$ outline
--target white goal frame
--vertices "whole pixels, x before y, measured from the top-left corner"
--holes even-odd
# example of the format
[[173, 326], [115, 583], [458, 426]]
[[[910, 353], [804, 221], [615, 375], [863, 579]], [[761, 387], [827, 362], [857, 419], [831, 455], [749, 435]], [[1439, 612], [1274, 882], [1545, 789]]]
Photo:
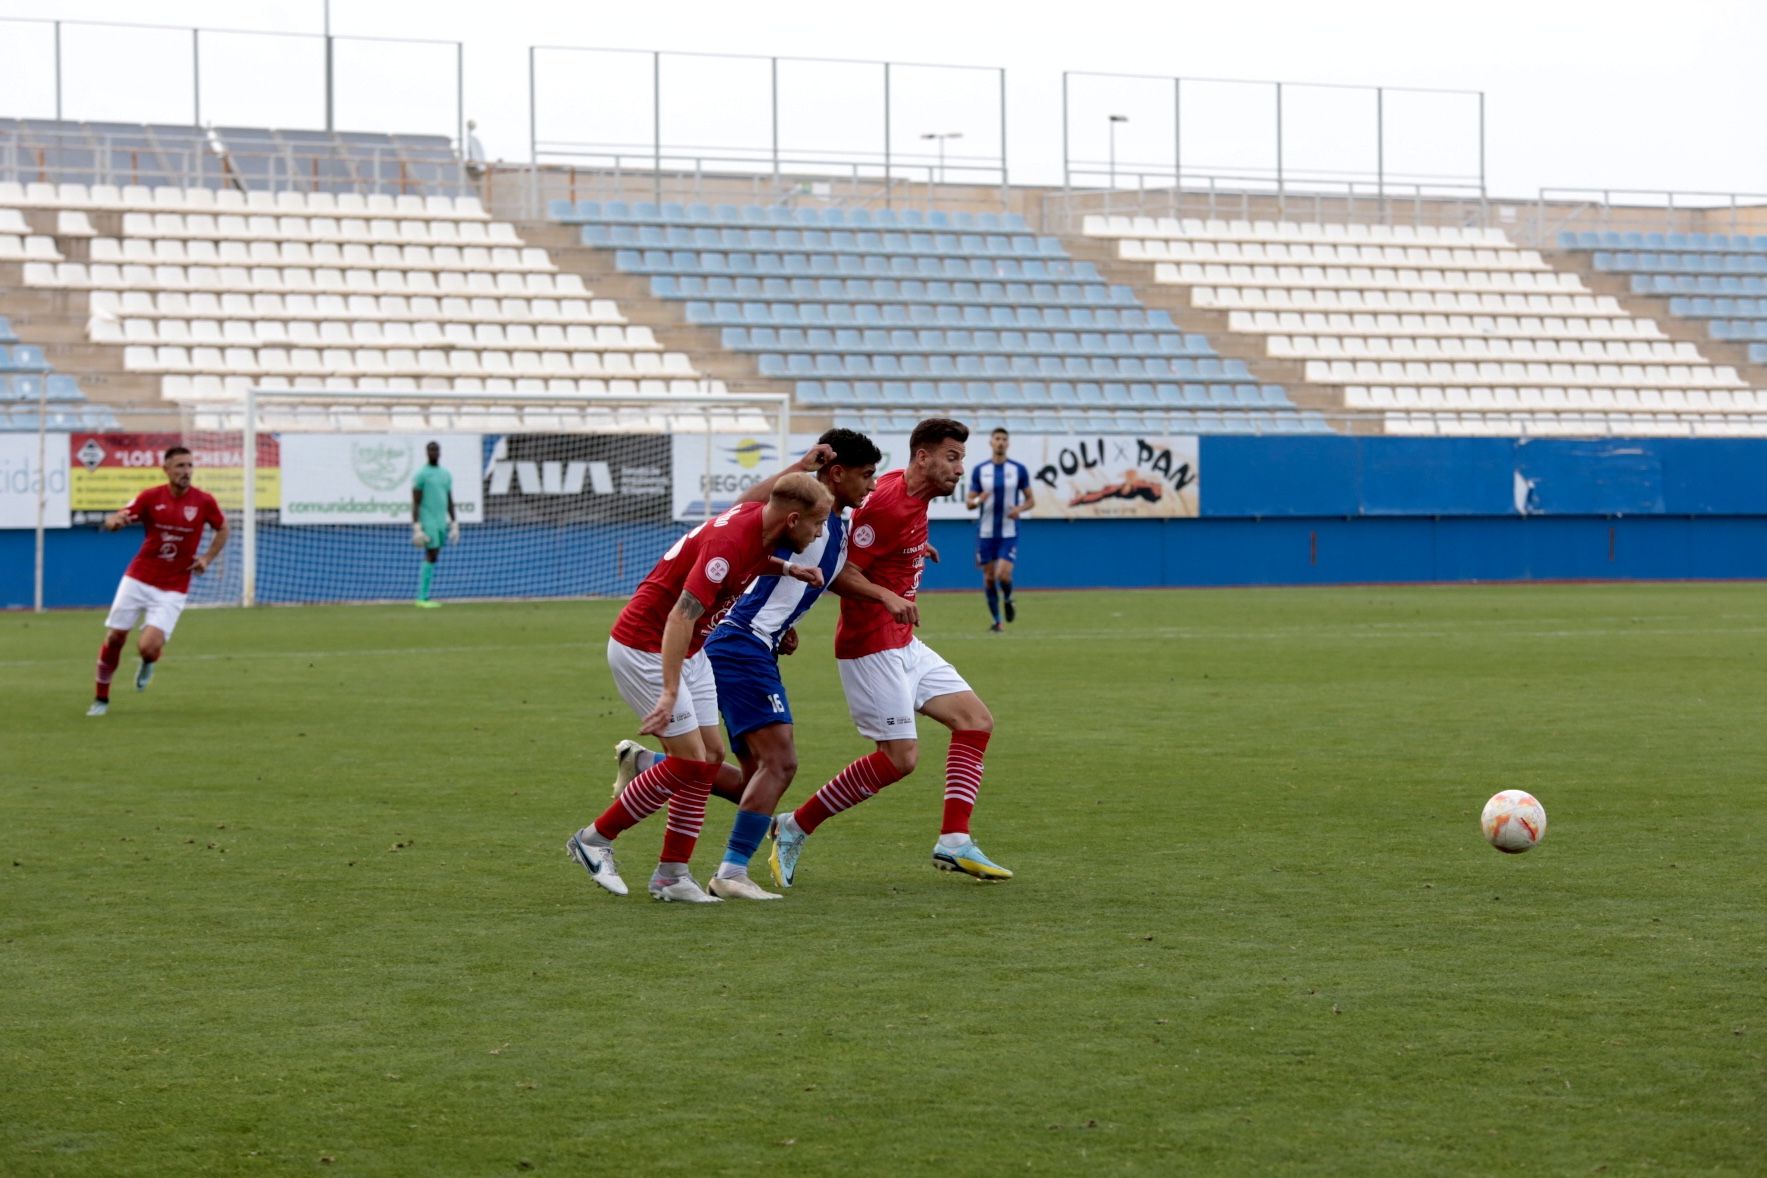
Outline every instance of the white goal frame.
[[741, 420], [761, 412], [772, 417], [781, 456], [787, 455], [791, 430], [791, 397], [778, 393], [731, 393], [690, 396], [663, 394], [552, 396], [537, 394], [506, 394], [270, 389], [251, 387], [241, 402], [232, 406], [202, 405], [198, 412], [208, 428], [235, 428], [229, 419], [238, 414], [244, 470], [240, 557], [242, 568], [242, 606], [258, 605], [258, 530], [256, 492], [258, 435], [310, 424], [332, 432], [562, 432], [656, 434], [704, 433], [709, 466], [715, 436], [745, 431]]

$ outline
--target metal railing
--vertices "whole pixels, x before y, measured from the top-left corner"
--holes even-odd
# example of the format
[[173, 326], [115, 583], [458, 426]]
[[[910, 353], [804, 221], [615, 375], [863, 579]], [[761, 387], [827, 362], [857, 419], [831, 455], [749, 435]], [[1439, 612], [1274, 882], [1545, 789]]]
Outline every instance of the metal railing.
[[254, 135], [193, 130], [173, 137], [150, 125], [121, 131], [89, 130], [77, 123], [61, 128], [38, 125], [16, 132], [0, 126], [0, 181], [125, 186], [231, 187], [240, 190], [348, 191], [377, 190], [416, 194], [455, 193], [471, 184], [457, 156], [423, 158], [392, 144], [308, 144], [281, 142], [265, 133]]
[[1684, 191], [1571, 188], [1542, 188], [1534, 202], [1532, 224], [1533, 244], [1555, 248], [1560, 231], [1660, 232], [1665, 233], [1756, 233], [1767, 235], [1767, 194]]
[[16, 25], [49, 26], [51, 37], [51, 93], [54, 119], [64, 119], [64, 72], [68, 61], [63, 32], [72, 28], [87, 28], [189, 34], [191, 66], [189, 85], [192, 126], [201, 126], [213, 120], [214, 110], [205, 113], [203, 99], [203, 51], [206, 40], [219, 36], [272, 38], [322, 43], [324, 66], [320, 92], [324, 107], [324, 130], [335, 130], [336, 48], [340, 42], [347, 43], [451, 46], [454, 50], [454, 131], [457, 145], [466, 143], [464, 103], [464, 45], [463, 41], [408, 37], [340, 36], [327, 32], [319, 33], [166, 25], [143, 23], [0, 16], [0, 21]]
[[1052, 233], [1077, 233], [1086, 214], [1111, 214], [1204, 219], [1269, 220], [1485, 227], [1490, 223], [1492, 204], [1478, 186], [1439, 178], [1398, 180], [1390, 177], [1378, 185], [1366, 178], [1319, 175], [1285, 176], [1279, 186], [1270, 174], [1216, 174], [1187, 178], [1183, 187], [1173, 185], [1169, 174], [1119, 168], [1119, 186], [1049, 192], [1043, 198], [1042, 230]]
[[[530, 164], [537, 179], [543, 162], [577, 166], [596, 160], [620, 175], [649, 172], [653, 201], [684, 195], [693, 200], [704, 188], [701, 176], [741, 173], [769, 175], [776, 188], [791, 181], [815, 183], [818, 178], [876, 182], [887, 206], [892, 201], [898, 179], [930, 184], [951, 179], [997, 187], [1003, 204], [1008, 183], [1006, 71], [1000, 67], [872, 60], [660, 51], [578, 46], [536, 45], [528, 49]], [[766, 146], [684, 145], [666, 138], [664, 66], [674, 62], [766, 63]], [[626, 121], [650, 126], [649, 142], [623, 141], [619, 134], [587, 140], [543, 134], [544, 114], [539, 96], [542, 56], [558, 54], [649, 59], [648, 101], [634, 103], [618, 112]], [[782, 132], [782, 69], [819, 66], [878, 70], [878, 105], [868, 113], [879, 136], [871, 147], [822, 151], [792, 147]], [[916, 141], [935, 140], [937, 149], [903, 151], [896, 145], [901, 122], [896, 107], [897, 92], [905, 84], [903, 71], [938, 71], [995, 75], [997, 128], [991, 128], [992, 148], [982, 153], [955, 154], [946, 149], [947, 139], [961, 138], [961, 133], [915, 131]], [[530, 193], [530, 206], [537, 216], [542, 201], [537, 188]], [[855, 127], [865, 120], [856, 115], [846, 121]], [[689, 177], [690, 187], [682, 189], [680, 179]]]

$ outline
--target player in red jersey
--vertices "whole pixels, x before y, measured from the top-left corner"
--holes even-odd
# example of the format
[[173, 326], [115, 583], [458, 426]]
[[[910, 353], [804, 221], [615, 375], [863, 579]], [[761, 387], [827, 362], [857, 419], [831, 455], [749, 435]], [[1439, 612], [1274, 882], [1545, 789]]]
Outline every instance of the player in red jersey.
[[[223, 549], [231, 533], [225, 517], [213, 496], [191, 485], [194, 463], [189, 449], [174, 446], [164, 453], [165, 484], [140, 491], [126, 508], [107, 516], [100, 528], [111, 532], [140, 521], [146, 530], [143, 543], [120, 582], [107, 622], [108, 630], [97, 659], [95, 699], [86, 715], [106, 715], [112, 679], [131, 630], [144, 620], [138, 642], [141, 664], [134, 682], [138, 691], [147, 689], [156, 665], [185, 605], [191, 576], [205, 573]], [[206, 553], [197, 554], [205, 524], [215, 531]]]
[[848, 563], [831, 587], [843, 599], [834, 648], [849, 709], [860, 734], [876, 742], [876, 752], [852, 763], [793, 812], [775, 820], [771, 861], [778, 884], [791, 887], [805, 838], [827, 819], [913, 772], [919, 758], [915, 714], [924, 714], [951, 729], [947, 760], [942, 831], [932, 853], [934, 866], [990, 880], [1011, 879], [1012, 872], [990, 860], [974, 843], [968, 828], [983, 774], [983, 758], [994, 724], [988, 708], [951, 665], [914, 635], [919, 619], [916, 597], [925, 561], [939, 556], [928, 540], [927, 503], [956, 489], [962, 477], [967, 427], [952, 419], [930, 418], [917, 425], [910, 438], [908, 467], [885, 475], [852, 517]]
[[600, 886], [619, 896], [628, 892], [617, 871], [611, 844], [618, 835], [668, 803], [669, 815], [659, 863], [648, 889], [654, 899], [715, 903], [688, 874], [688, 864], [702, 826], [707, 797], [723, 761], [715, 683], [702, 643], [720, 613], [758, 572], [784, 574], [821, 586], [820, 569], [792, 564], [773, 553], [781, 545], [799, 553], [821, 534], [834, 499], [813, 475], [796, 471], [778, 477], [766, 502], [745, 501], [692, 530], [666, 552], [616, 619], [608, 645], [608, 662], [620, 694], [641, 718], [640, 733], [659, 735], [667, 756], [632, 779], [604, 813], [569, 839], [566, 850]]

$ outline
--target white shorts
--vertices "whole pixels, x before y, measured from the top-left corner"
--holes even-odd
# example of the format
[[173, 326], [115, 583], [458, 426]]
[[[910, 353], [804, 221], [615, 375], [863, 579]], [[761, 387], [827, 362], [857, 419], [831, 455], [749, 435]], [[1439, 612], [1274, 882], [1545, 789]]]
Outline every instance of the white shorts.
[[[715, 727], [720, 723], [715, 681], [709, 660], [703, 649], [684, 661], [675, 711], [661, 735], [672, 738], [702, 727]], [[630, 648], [610, 637], [607, 648], [607, 659], [617, 689], [624, 700], [642, 720], [654, 707], [662, 691], [662, 654]]]
[[187, 602], [187, 594], [154, 587], [128, 576], [123, 576], [106, 622], [107, 627], [114, 630], [131, 631], [140, 623], [159, 629], [169, 639]]
[[929, 701], [937, 697], [972, 690], [954, 667], [916, 637], [907, 646], [837, 663], [851, 715], [861, 736], [874, 740], [917, 739], [915, 715]]

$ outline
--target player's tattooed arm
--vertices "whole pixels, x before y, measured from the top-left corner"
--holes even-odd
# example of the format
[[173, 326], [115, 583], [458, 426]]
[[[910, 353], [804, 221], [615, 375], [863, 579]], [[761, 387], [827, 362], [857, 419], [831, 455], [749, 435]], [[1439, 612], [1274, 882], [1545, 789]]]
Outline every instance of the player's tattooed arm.
[[679, 597], [675, 607], [675, 612], [691, 623], [697, 621], [705, 612], [705, 605], [694, 595], [690, 592], [684, 591]]
[[674, 711], [679, 692], [681, 672], [696, 624], [705, 611], [705, 605], [690, 592], [683, 591], [667, 617], [661, 641], [662, 690], [656, 704], [640, 723], [640, 734], [659, 735], [666, 728]]

